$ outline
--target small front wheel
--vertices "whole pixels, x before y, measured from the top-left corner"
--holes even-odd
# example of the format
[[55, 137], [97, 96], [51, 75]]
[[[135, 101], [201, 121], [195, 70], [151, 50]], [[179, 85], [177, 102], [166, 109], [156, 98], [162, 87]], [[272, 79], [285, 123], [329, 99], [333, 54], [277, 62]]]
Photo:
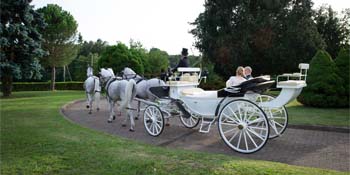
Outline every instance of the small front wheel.
[[222, 138], [227, 146], [236, 151], [242, 153], [253, 153], [261, 149], [266, 143], [269, 137], [269, 123], [265, 113], [262, 109], [252, 102], [244, 99], [239, 99], [237, 100], [233, 100], [229, 102], [224, 106], [219, 115], [218, 123], [218, 127], [221, 138]]
[[180, 119], [182, 123], [186, 128], [191, 128], [189, 129], [196, 127], [199, 123], [199, 117], [196, 116], [192, 114], [188, 117], [184, 117], [183, 115], [180, 115]]
[[164, 119], [163, 115], [161, 111], [158, 106], [152, 105], [148, 105], [150, 106], [147, 106], [144, 112], [144, 125], [148, 134], [155, 137], [160, 135], [162, 132], [164, 128]]

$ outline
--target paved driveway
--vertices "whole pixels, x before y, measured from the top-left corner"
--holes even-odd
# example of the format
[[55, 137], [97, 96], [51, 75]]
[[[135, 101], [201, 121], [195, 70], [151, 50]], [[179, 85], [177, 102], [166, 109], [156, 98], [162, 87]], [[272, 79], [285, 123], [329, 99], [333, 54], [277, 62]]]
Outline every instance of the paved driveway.
[[120, 123], [124, 120], [124, 116], [117, 116], [117, 119], [112, 123], [107, 123], [108, 114], [106, 101], [102, 99], [101, 104], [102, 108], [99, 112], [93, 111], [93, 114], [88, 114], [88, 110], [85, 107], [85, 102], [81, 101], [77, 101], [71, 104], [65, 106], [62, 110], [63, 114], [70, 120], [83, 126], [128, 138], [134, 140], [136, 140], [150, 144], [174, 148], [180, 148], [184, 149], [216, 153], [236, 156], [246, 158], [265, 160], [285, 163], [295, 165], [331, 169], [342, 171], [350, 171], [350, 133], [345, 133], [287, 128], [282, 136], [268, 141], [266, 145], [259, 151], [255, 153], [247, 155], [238, 153], [227, 147], [221, 139], [218, 132], [217, 126], [213, 126], [209, 134], [198, 133], [198, 126], [194, 129], [188, 129], [182, 126], [179, 118], [173, 118], [170, 122], [170, 126], [166, 126], [162, 134], [156, 138], [148, 135], [143, 125], [143, 120], [136, 120], [136, 125], [135, 132], [128, 132], [129, 126], [123, 128]]

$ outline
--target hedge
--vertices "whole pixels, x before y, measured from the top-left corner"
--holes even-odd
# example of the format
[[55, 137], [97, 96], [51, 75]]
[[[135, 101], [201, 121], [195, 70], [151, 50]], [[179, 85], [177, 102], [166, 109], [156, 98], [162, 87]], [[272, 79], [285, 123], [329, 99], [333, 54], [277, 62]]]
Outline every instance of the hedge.
[[[13, 91], [45, 91], [50, 90], [50, 82], [14, 82], [13, 85]], [[84, 90], [83, 87], [83, 82], [56, 82], [55, 87], [56, 90]], [[0, 89], [2, 85], [0, 83]]]

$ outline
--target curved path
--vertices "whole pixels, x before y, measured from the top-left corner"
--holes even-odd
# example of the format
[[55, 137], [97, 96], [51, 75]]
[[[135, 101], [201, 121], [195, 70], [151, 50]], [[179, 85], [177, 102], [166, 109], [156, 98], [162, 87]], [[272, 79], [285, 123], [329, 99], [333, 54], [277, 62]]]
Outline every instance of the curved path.
[[350, 171], [350, 148], [349, 144], [350, 140], [349, 133], [345, 133], [322, 131], [295, 129], [288, 128], [282, 136], [268, 141], [266, 145], [259, 151], [255, 153], [247, 155], [234, 152], [228, 147], [224, 143], [221, 139], [216, 126], [212, 126], [210, 133], [204, 134], [198, 132], [198, 126], [194, 129], [188, 129], [182, 126], [179, 118], [172, 118], [170, 121], [170, 126], [166, 126], [162, 134], [157, 137], [153, 137], [147, 134], [143, 125], [142, 117], [134, 122], [136, 122], [135, 132], [129, 132], [129, 122], [127, 127], [122, 127], [120, 123], [124, 120], [124, 116], [117, 116], [117, 119], [112, 123], [107, 123], [108, 114], [106, 100], [101, 100], [101, 109], [99, 112], [93, 111], [93, 114], [88, 114], [88, 110], [85, 107], [85, 101], [80, 100], [66, 105], [62, 108], [62, 112], [69, 120], [83, 126], [143, 142], [150, 144], [174, 148], [180, 148], [184, 149], [232, 155], [245, 158], [265, 160], [285, 163], [295, 165], [331, 169], [342, 171]]

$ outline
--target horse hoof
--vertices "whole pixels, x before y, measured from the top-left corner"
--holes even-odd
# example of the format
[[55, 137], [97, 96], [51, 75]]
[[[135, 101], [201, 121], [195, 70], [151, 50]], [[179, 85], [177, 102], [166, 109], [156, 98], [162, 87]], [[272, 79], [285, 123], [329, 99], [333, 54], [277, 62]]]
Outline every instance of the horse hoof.
[[170, 124], [168, 123], [166, 123], [165, 126], [170, 126]]
[[116, 118], [116, 116], [113, 116], [113, 120], [117, 119]]
[[90, 110], [88, 114], [92, 114], [92, 112]]
[[138, 120], [138, 117], [135, 117], [135, 120]]
[[99, 109], [101, 108], [97, 108], [97, 111], [101, 110]]
[[112, 121], [110, 120], [108, 120], [107, 123], [112, 123]]
[[134, 132], [136, 130], [133, 129], [129, 129], [130, 132]]
[[126, 127], [126, 124], [122, 124], [122, 127]]
[[89, 108], [89, 105], [86, 105], [86, 108]]

